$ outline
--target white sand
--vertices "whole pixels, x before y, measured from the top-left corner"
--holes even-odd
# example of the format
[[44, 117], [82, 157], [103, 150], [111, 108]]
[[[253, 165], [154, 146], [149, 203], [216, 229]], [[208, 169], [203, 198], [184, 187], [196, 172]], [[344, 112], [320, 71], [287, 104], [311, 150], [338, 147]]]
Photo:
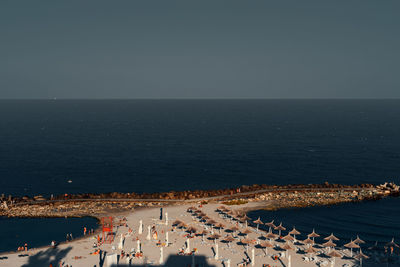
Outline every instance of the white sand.
[[[142, 259], [132, 258], [131, 265], [138, 265], [146, 262], [158, 266], [160, 258], [160, 248], [156, 246], [157, 239], [147, 240], [148, 226], [155, 226], [158, 234], [158, 239], [165, 243], [165, 232], [169, 231], [169, 246], [163, 248], [164, 264], [168, 259], [169, 255], [176, 255], [179, 249], [185, 246], [187, 232], [178, 229], [172, 233], [172, 222], [177, 219], [195, 227], [200, 230], [205, 228], [203, 224], [192, 218], [191, 214], [186, 211], [189, 205], [163, 207], [164, 213], [168, 211], [169, 224], [165, 226], [164, 221], [159, 220], [160, 208], [151, 208], [139, 210], [126, 215], [128, 226], [134, 229], [134, 233], [126, 237], [123, 246], [123, 250], [129, 253], [132, 248], [137, 249], [137, 237], [141, 242], [144, 256]], [[17, 257], [20, 253], [4, 254], [0, 257], [8, 256], [8, 259], [0, 260], [0, 266], [22, 266], [30, 261], [29, 267], [48, 267], [50, 260], [55, 260], [59, 251], [65, 251], [66, 255], [60, 254], [62, 263], [75, 267], [99, 266], [99, 255], [89, 255], [96, 250], [92, 246], [97, 240], [92, 236], [60, 245], [56, 249], [48, 248], [33, 249], [29, 251], [29, 257]], [[205, 256], [210, 266], [228, 266], [226, 260], [230, 259], [230, 266], [235, 267], [246, 258], [245, 247], [238, 244], [239, 238], [232, 242], [229, 249], [226, 243], [218, 242], [219, 259], [215, 261], [213, 248], [215, 249], [214, 241], [208, 239], [206, 235], [204, 244], [201, 237], [190, 238], [190, 250], [197, 249], [196, 256]], [[272, 260], [271, 255], [283, 252], [268, 247], [268, 256], [266, 256], [263, 249], [255, 248], [255, 266], [261, 266], [268, 263], [272, 266], [288, 266], [287, 258], [281, 258], [282, 262]], [[121, 252], [118, 248], [121, 234], [126, 235], [128, 231], [128, 227], [118, 227], [113, 244], [102, 244], [101, 249], [109, 254]], [[207, 204], [202, 209], [209, 217], [224, 224], [226, 229], [236, 224], [235, 222], [231, 223], [228, 219], [222, 219], [215, 210], [220, 204]], [[302, 267], [317, 266], [315, 262], [309, 263], [303, 261], [304, 255], [298, 254], [291, 250], [291, 267]], [[354, 260], [346, 260], [337, 258], [335, 266], [342, 266], [347, 263], [351, 267], [358, 262]], [[252, 228], [252, 233], [247, 236], [255, 240], [262, 235]], [[143, 233], [138, 236], [139, 220], [143, 220]], [[251, 257], [254, 245], [249, 245], [248, 256]], [[321, 259], [329, 263], [325, 266], [332, 266], [329, 258]], [[221, 231], [223, 237], [232, 233]], [[126, 258], [122, 258], [119, 263], [126, 264]], [[367, 262], [364, 266], [379, 266]], [[277, 242], [272, 242], [276, 244], [284, 244]], [[218, 229], [213, 232], [219, 233]], [[114, 245], [115, 250], [111, 249]]]

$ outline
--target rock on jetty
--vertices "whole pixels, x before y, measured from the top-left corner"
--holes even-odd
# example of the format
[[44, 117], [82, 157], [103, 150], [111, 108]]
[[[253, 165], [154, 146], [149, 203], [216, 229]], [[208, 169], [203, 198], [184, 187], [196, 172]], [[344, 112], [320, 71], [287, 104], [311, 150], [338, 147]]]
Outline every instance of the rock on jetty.
[[64, 195], [47, 198], [41, 195], [31, 197], [27, 196], [19, 197], [1, 195], [0, 216], [17, 217], [70, 217], [93, 216], [97, 217], [107, 214], [119, 212], [130, 211], [137, 207], [160, 206], [168, 204], [208, 201], [216, 201], [239, 200], [243, 202], [255, 202], [268, 203], [268, 207], [275, 209], [293, 207], [305, 207], [319, 205], [327, 205], [347, 202], [377, 199], [390, 195], [399, 195], [399, 186], [392, 183], [385, 183], [381, 185], [364, 184], [358, 185], [342, 185], [326, 183], [322, 184], [296, 185], [244, 185], [240, 187], [218, 190], [197, 190], [177, 192], [149, 193], [140, 194], [132, 193], [85, 194]]

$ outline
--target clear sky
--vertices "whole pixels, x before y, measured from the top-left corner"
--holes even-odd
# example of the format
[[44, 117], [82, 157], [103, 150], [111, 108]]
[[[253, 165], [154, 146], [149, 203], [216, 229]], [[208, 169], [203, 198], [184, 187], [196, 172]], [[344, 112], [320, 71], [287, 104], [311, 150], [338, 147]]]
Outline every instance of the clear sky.
[[400, 98], [400, 0], [323, 1], [319, 0], [230, 1], [208, 0], [192, 1], [188, 0], [96, 1], [81, 0], [71, 1], [30, 1], [1, 0], [0, 5], [0, 98], [243, 98]]

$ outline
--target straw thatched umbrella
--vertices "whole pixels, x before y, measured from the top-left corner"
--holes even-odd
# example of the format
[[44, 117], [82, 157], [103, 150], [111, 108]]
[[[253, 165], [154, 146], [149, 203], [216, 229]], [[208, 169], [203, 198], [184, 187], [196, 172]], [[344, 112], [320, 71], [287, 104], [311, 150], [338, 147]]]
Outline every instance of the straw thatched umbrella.
[[210, 239], [214, 240], [215, 245], [216, 244], [216, 240], [220, 238], [221, 236], [218, 234], [212, 234], [214, 235], [210, 235], [209, 238]]
[[279, 234], [277, 235], [281, 236], [281, 231], [287, 230], [286, 229], [286, 228], [282, 226], [282, 221], [279, 225], [274, 228], [274, 229], [279, 231]]
[[362, 244], [366, 243], [364, 242], [366, 241], [361, 240], [357, 234], [357, 237], [353, 242], [359, 245]]
[[315, 248], [311, 246], [310, 246], [304, 250], [305, 253], [313, 255], [312, 254], [319, 252], [317, 251], [319, 250]]
[[204, 243], [204, 237], [207, 233], [208, 235], [208, 231], [203, 229], [203, 230], [196, 234], [198, 236], [202, 236], [202, 240]]
[[180, 223], [176, 226], [179, 228], [187, 228], [188, 227], [187, 224], [186, 224], [183, 222]]
[[335, 250], [333, 250], [327, 255], [334, 258], [333, 266], [335, 263], [335, 258], [338, 258], [336, 257], [340, 258], [343, 256]]
[[285, 250], [286, 250], [287, 254], [287, 257], [289, 255], [288, 252], [289, 250], [293, 250], [295, 248], [293, 247], [288, 243], [287, 242], [282, 246], [280, 247]]
[[251, 233], [253, 232], [249, 229], [248, 228], [244, 229], [242, 232], [241, 230], [241, 234], [246, 236]]
[[230, 243], [236, 240], [231, 236], [228, 236], [224, 238], [223, 241], [227, 242], [228, 246], [229, 247], [230, 247]]
[[295, 227], [293, 227], [293, 229], [288, 233], [294, 236], [294, 240], [296, 240], [296, 235], [300, 235], [301, 233], [295, 229]]
[[312, 233], [308, 235], [309, 239], [311, 237], [314, 242], [315, 238], [316, 237], [320, 237], [320, 235], [316, 233], [314, 229], [313, 229]]
[[187, 228], [186, 231], [187, 232], [191, 234], [196, 233], [197, 232], [197, 228], [196, 228], [192, 226], [191, 226]]
[[336, 246], [336, 244], [331, 240], [328, 241], [322, 244], [324, 247], [328, 247], [329, 250], [331, 250], [329, 249]]
[[264, 236], [269, 239], [271, 243], [272, 238], [273, 239], [276, 239], [278, 236], [270, 231], [271, 232], [269, 232]]
[[220, 233], [221, 233], [221, 229], [225, 227], [225, 225], [221, 223], [217, 223], [216, 225], [215, 223], [215, 228], [218, 228]]
[[248, 221], [252, 218], [250, 218], [245, 214], [241, 216], [240, 217], [240, 221], [245, 223], [245, 228], [249, 227], [248, 226]]
[[260, 247], [265, 248], [265, 254], [266, 256], [268, 251], [267, 250], [268, 247], [273, 247], [273, 245], [269, 242], [263, 242], [259, 244]]
[[357, 260], [358, 258], [360, 262], [360, 266], [362, 266], [362, 261], [363, 259], [367, 259], [370, 257], [368, 256], [363, 253], [362, 254], [361, 248], [359, 254], [358, 253], [355, 257]]
[[247, 238], [245, 239], [243, 239], [240, 241], [241, 243], [246, 245], [246, 251], [247, 253], [248, 249], [249, 244], [255, 243], [253, 242], [255, 241]]
[[271, 228], [275, 228], [276, 227], [274, 223], [274, 220], [273, 220], [270, 222], [264, 224], [269, 227], [269, 233], [271, 230]]
[[233, 226], [229, 228], [230, 231], [235, 232], [239, 230], [240, 229], [236, 226]]
[[172, 226], [176, 226], [182, 223], [182, 221], [180, 220], [175, 220], [172, 224]]
[[308, 238], [302, 241], [305, 245], [306, 244], [310, 245], [315, 243], [315, 241], [311, 239], [308, 237], [306, 237]]
[[352, 258], [352, 249], [355, 248], [360, 248], [360, 246], [353, 242], [355, 241], [351, 240], [350, 242], [344, 245], [344, 247], [349, 248], [350, 248], [351, 252], [350, 258], [351, 256]]
[[324, 240], [327, 240], [330, 241], [328, 240], [337, 241], [340, 240], [335, 236], [334, 236], [332, 232], [331, 235], [327, 237], [324, 238]]
[[258, 226], [256, 228], [257, 230], [258, 232], [259, 225], [264, 223], [260, 220], [260, 217], [258, 217], [258, 219], [252, 222], [254, 223]]
[[281, 238], [282, 239], [286, 241], [294, 241], [294, 238], [289, 234], [287, 234], [287, 235]]
[[395, 247], [399, 248], [399, 245], [394, 242], [394, 238], [392, 238], [392, 240], [386, 244], [385, 245], [386, 248], [389, 247], [391, 251], [391, 254], [393, 254], [394, 248], [397, 248]]

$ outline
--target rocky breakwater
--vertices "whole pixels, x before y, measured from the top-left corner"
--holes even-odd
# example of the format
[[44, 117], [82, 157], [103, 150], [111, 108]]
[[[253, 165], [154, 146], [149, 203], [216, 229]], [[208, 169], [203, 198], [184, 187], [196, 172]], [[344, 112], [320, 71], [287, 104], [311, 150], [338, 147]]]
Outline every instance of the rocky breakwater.
[[144, 206], [158, 206], [175, 203], [185, 203], [189, 202], [239, 200], [254, 202], [269, 202], [269, 207], [276, 209], [288, 207], [302, 207], [333, 204], [370, 199], [378, 199], [386, 196], [399, 194], [399, 186], [392, 183], [387, 183], [380, 185], [365, 184], [357, 185], [350, 185], [330, 184], [326, 182], [322, 184], [296, 185], [245, 185], [235, 188], [216, 190], [195, 190], [176, 192], [146, 193], [142, 194], [130, 193], [86, 194], [65, 195], [45, 197], [41, 195], [31, 197], [27, 196], [19, 197], [1, 195], [0, 216], [17, 217], [72, 217], [92, 216], [99, 217], [103, 215], [119, 212], [130, 211], [137, 207]]
[[399, 196], [400, 191], [400, 187], [393, 183], [386, 183], [376, 186], [366, 185], [355, 187], [333, 187], [315, 188], [307, 190], [299, 190], [289, 191], [277, 190], [274, 192], [270, 192], [256, 195], [251, 198], [243, 198], [237, 199], [242, 201], [268, 203], [266, 206], [256, 207], [258, 208], [262, 208], [270, 210], [275, 210], [283, 208], [320, 206], [325, 205], [331, 205], [349, 202], [356, 202], [368, 200], [377, 200], [389, 196]]

